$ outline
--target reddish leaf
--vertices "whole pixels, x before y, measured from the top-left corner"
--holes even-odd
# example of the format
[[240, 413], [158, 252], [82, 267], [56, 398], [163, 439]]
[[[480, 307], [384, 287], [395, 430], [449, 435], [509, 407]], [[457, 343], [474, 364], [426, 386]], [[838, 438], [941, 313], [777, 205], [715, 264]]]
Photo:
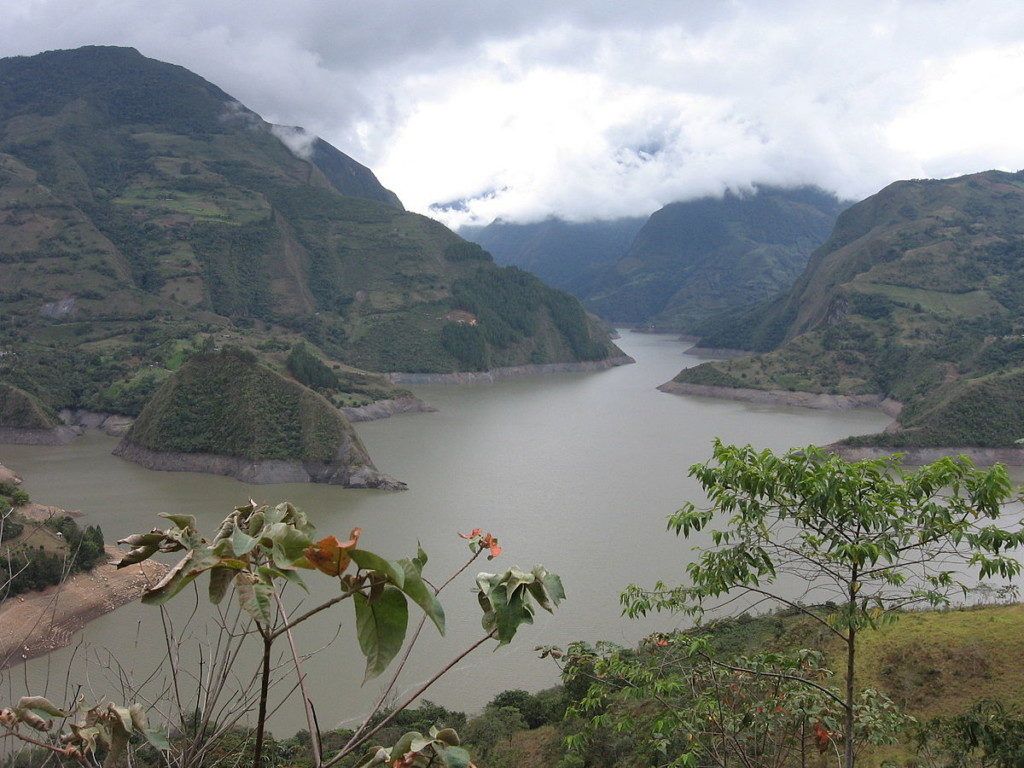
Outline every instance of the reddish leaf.
[[464, 534], [460, 533], [458, 534], [461, 538], [469, 540], [475, 539], [481, 536], [482, 532], [482, 528], [475, 528], [468, 534]]
[[346, 570], [351, 560], [348, 551], [355, 548], [361, 533], [361, 528], [353, 528], [350, 534], [350, 540], [343, 542], [339, 541], [335, 535], [325, 537], [312, 546], [305, 549], [304, 553], [307, 559], [320, 571], [331, 576], [338, 576]]

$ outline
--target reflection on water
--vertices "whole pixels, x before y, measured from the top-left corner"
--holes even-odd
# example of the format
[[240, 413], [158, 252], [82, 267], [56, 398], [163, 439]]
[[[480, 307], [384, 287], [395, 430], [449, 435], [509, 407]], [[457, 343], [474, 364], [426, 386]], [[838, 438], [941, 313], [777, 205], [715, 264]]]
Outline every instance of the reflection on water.
[[[881, 430], [890, 420], [878, 411], [826, 412], [667, 395], [654, 390], [683, 367], [701, 362], [685, 354], [686, 345], [669, 337], [625, 332], [619, 344], [638, 364], [597, 373], [556, 375], [481, 385], [417, 388], [417, 394], [439, 409], [437, 413], [408, 415], [356, 426], [379, 468], [410, 484], [407, 493], [347, 490], [319, 485], [247, 486], [222, 477], [149, 471], [109, 455], [116, 441], [93, 432], [65, 447], [0, 446], [0, 460], [21, 472], [30, 491], [41, 501], [81, 510], [102, 526], [108, 540], [153, 526], [158, 512], [189, 512], [210, 530], [233, 507], [251, 497], [262, 502], [292, 501], [307, 511], [322, 531], [343, 534], [356, 525], [363, 527], [365, 547], [395, 558], [413, 553], [418, 539], [430, 555], [428, 576], [441, 579], [468, 554], [456, 533], [480, 527], [499, 535], [506, 554], [483, 569], [542, 563], [562, 575], [569, 598], [554, 617], [544, 613], [510, 646], [495, 652], [481, 649], [430, 690], [429, 698], [452, 707], [475, 710], [505, 688], [539, 689], [556, 683], [556, 668], [535, 658], [534, 646], [604, 638], [630, 644], [654, 629], [674, 625], [671, 616], [635, 623], [619, 619], [618, 593], [627, 583], [677, 579], [690, 555], [690, 548], [665, 532], [665, 517], [698, 491], [686, 468], [708, 456], [712, 437], [780, 449]], [[307, 651], [330, 641], [343, 623], [339, 641], [309, 661], [308, 671], [321, 725], [332, 725], [363, 712], [380, 690], [373, 681], [360, 689], [363, 664], [355, 642], [351, 608], [343, 604], [339, 613], [322, 616], [306, 624], [298, 640]], [[127, 666], [149, 670], [165, 651], [157, 609], [133, 604], [91, 623], [83, 635], [92, 648], [108, 648]], [[473, 574], [466, 574], [442, 596], [450, 627], [446, 639], [427, 632], [402, 679], [403, 691], [412, 688], [481, 634], [478, 606], [471, 592]], [[25, 672], [38, 691], [47, 672], [60, 691], [72, 648], [29, 663]], [[277, 717], [273, 726], [280, 735], [305, 727], [300, 706], [288, 706]], [[70, 679], [102, 690], [107, 684], [97, 670], [86, 680], [77, 662]], [[172, 607], [180, 617], [192, 609], [187, 598]], [[332, 587], [319, 582], [312, 599], [329, 595]]]

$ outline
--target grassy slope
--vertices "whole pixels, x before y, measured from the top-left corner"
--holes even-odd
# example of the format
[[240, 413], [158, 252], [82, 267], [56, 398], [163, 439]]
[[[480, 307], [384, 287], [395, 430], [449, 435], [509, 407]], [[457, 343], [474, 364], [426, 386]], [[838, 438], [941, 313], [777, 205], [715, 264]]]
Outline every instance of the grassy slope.
[[[266, 123], [211, 84], [181, 68], [147, 59], [131, 49], [88, 48], [0, 61], [0, 298], [6, 311], [0, 321], [0, 349], [16, 349], [18, 356], [0, 359], [0, 378], [31, 390], [53, 406], [84, 406], [131, 413], [140, 403], [120, 401], [111, 386], [129, 387], [147, 366], [165, 367], [165, 348], [206, 335], [264, 352], [267, 345], [307, 339], [330, 360], [375, 370], [448, 371], [472, 367], [440, 342], [457, 283], [481, 272], [504, 275], [481, 250], [466, 251], [464, 241], [435, 221], [408, 212], [366, 169], [323, 142], [314, 143], [310, 162], [292, 154]], [[488, 360], [492, 365], [578, 360], [570, 339], [547, 314], [537, 312], [531, 332], [502, 346], [489, 345]], [[590, 329], [605, 355], [615, 351], [598, 330]]]
[[727, 194], [721, 198], [707, 198], [668, 205], [652, 215], [636, 236], [627, 254], [591, 284], [585, 300], [589, 308], [611, 321], [651, 324], [660, 327], [690, 332], [708, 318], [746, 308], [789, 287], [799, 275], [813, 249], [824, 241], [843, 205], [833, 196], [812, 188], [782, 189], [763, 187], [750, 195]]
[[320, 395], [258, 363], [247, 354], [230, 351], [217, 354], [199, 355], [186, 362], [179, 371], [161, 385], [145, 407], [128, 435], [130, 441], [152, 450], [189, 453], [208, 453], [257, 459], [289, 459], [328, 461], [335, 459], [340, 449], [353, 445], [364, 461], [368, 462], [365, 452], [347, 420]]
[[757, 350], [757, 356], [707, 364], [682, 372], [676, 381], [734, 386], [848, 394], [882, 393], [905, 402], [901, 432], [854, 441], [889, 446], [1006, 446], [1021, 437], [1024, 342], [1020, 317], [1024, 301], [1024, 178], [1017, 174], [988, 172], [949, 180], [898, 182], [843, 213], [830, 239], [813, 256], [807, 270], [789, 293], [734, 321], [705, 325], [702, 344]]
[[[905, 614], [893, 626], [862, 634], [857, 672], [861, 688], [872, 687], [883, 691], [918, 720], [961, 713], [982, 699], [994, 699], [1010, 707], [1024, 708], [1024, 670], [1017, 662], [1020, 636], [1024, 631], [1024, 604]], [[817, 647], [824, 650], [837, 673], [836, 684], [841, 683], [842, 653], [838, 645], [832, 645], [816, 623], [799, 616], [763, 617], [742, 623], [730, 623], [719, 628], [719, 640], [724, 650], [738, 653], [769, 649]], [[507, 747], [498, 750], [492, 761], [494, 765], [515, 764], [524, 768], [545, 768], [557, 764], [564, 751], [562, 744], [568, 723], [515, 733]], [[887, 749], [882, 757], [900, 760], [910, 757], [906, 749]], [[616, 756], [624, 761], [615, 765], [631, 764], [621, 755]], [[871, 765], [879, 761], [864, 757]], [[492, 763], [481, 763], [481, 768], [487, 768]], [[503, 763], [505, 757], [514, 762]]]

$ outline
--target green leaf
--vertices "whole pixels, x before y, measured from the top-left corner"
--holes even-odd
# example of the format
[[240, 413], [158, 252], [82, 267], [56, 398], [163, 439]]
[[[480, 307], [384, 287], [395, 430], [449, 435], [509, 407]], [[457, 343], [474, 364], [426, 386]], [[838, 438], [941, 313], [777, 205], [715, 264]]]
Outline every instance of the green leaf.
[[348, 553], [351, 558], [361, 569], [380, 573], [400, 589], [403, 587], [405, 572], [403, 567], [399, 564], [385, 559], [375, 554], [365, 550], [353, 549]]
[[441, 634], [445, 635], [445, 616], [443, 608], [433, 591], [422, 579], [419, 567], [412, 561], [403, 559], [398, 562], [404, 568], [404, 584], [401, 588], [403, 592], [419, 606], [433, 622]]
[[371, 601], [361, 593], [354, 594], [353, 599], [355, 608], [358, 640], [362, 651], [367, 661], [363, 683], [380, 674], [397, 654], [403, 645], [408, 622], [408, 607], [405, 595], [394, 586], [386, 585], [379, 596]]
[[170, 748], [170, 743], [167, 735], [162, 731], [155, 729], [148, 729], [143, 733], [146, 739], [155, 749], [162, 751], [168, 751]]
[[470, 756], [467, 750], [458, 746], [448, 746], [440, 753], [446, 768], [468, 768], [471, 764]]
[[162, 513], [159, 516], [173, 523], [180, 529], [190, 528], [195, 530], [197, 526], [195, 517], [191, 515], [175, 514], [170, 514]]
[[223, 599], [235, 573], [233, 569], [221, 566], [217, 566], [212, 569], [210, 573], [209, 596], [210, 603], [219, 604]]
[[236, 557], [241, 557], [248, 554], [257, 544], [258, 539], [243, 532], [235, 523], [230, 539], [231, 547], [233, 552]]
[[259, 582], [253, 583], [240, 572], [235, 581], [240, 605], [252, 618], [266, 626], [271, 624], [270, 602], [273, 592], [273, 586]]

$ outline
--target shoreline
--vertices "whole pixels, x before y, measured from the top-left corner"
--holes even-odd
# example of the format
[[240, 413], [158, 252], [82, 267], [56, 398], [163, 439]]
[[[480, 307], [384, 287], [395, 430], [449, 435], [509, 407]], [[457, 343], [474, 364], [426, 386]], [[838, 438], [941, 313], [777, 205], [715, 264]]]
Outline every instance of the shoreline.
[[737, 388], [670, 381], [657, 387], [658, 390], [669, 394], [698, 396], [769, 405], [785, 405], [824, 410], [846, 410], [858, 408], [876, 408], [895, 420], [902, 409], [902, 402], [880, 395], [840, 395], [782, 390], [763, 390], [748, 388]]
[[75, 574], [64, 582], [41, 591], [31, 592], [8, 598], [0, 607], [0, 671], [70, 645], [74, 635], [91, 621], [139, 598], [148, 586], [156, 582], [169, 570], [168, 566], [152, 560], [119, 570], [113, 565], [124, 554], [109, 544], [105, 549], [112, 559], [88, 572]]
[[7, 427], [0, 427], [0, 444], [41, 445], [63, 446], [69, 443], [82, 433], [82, 428], [64, 425], [46, 429], [31, 429]]
[[1024, 448], [955, 446], [939, 447], [902, 447], [866, 446], [850, 446], [838, 442], [824, 446], [824, 449], [849, 461], [856, 461], [879, 458], [901, 453], [905, 466], [922, 466], [949, 456], [966, 456], [979, 466], [991, 466], [998, 463], [1010, 466], [1024, 466]]
[[151, 470], [162, 471], [192, 472], [227, 476], [248, 484], [322, 483], [354, 488], [390, 490], [406, 490], [406, 484], [378, 471], [368, 464], [352, 467], [339, 462], [321, 462], [275, 459], [258, 460], [203, 453], [158, 452], [123, 440], [112, 450], [112, 454]]
[[398, 372], [385, 374], [392, 383], [411, 385], [491, 383], [502, 380], [537, 375], [580, 372], [596, 372], [636, 362], [631, 356], [623, 354], [601, 360], [592, 361], [521, 365], [491, 369], [486, 371], [469, 371], [445, 373], [410, 373]]
[[386, 419], [396, 415], [412, 413], [432, 413], [438, 410], [434, 407], [414, 396], [405, 396], [396, 398], [375, 401], [362, 406], [352, 407], [343, 407], [339, 409], [351, 423], [358, 423]]

